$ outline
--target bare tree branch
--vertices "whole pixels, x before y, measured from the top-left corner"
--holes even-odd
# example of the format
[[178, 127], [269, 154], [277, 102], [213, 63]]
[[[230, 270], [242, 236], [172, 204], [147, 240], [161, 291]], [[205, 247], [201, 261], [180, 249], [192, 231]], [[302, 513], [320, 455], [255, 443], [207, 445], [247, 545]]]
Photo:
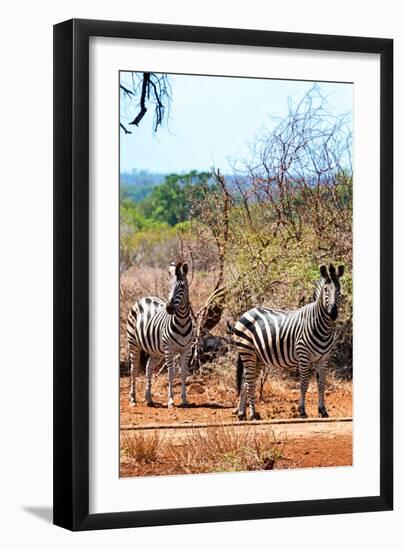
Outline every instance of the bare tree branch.
[[126, 127], [121, 123], [120, 122], [120, 127], [124, 130], [125, 134], [131, 134], [132, 132], [126, 129]]
[[122, 93], [121, 110], [121, 127], [123, 131], [128, 118], [127, 124], [131, 125], [138, 126], [150, 109], [150, 104], [154, 109], [154, 131], [156, 132], [166, 119], [169, 111], [171, 100], [171, 89], [168, 75], [147, 72], [141, 73], [131, 72], [131, 84], [126, 81], [120, 82], [120, 88]]
[[144, 73], [143, 76], [142, 88], [140, 100], [140, 111], [133, 121], [128, 124], [139, 126], [138, 125], [146, 113], [147, 109], [145, 105], [146, 97], [149, 85], [150, 79], [150, 73]]

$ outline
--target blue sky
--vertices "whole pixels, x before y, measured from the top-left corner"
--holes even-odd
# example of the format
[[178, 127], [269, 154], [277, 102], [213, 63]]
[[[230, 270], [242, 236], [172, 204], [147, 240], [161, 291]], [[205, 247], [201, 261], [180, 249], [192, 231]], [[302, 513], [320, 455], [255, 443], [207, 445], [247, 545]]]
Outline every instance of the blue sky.
[[[271, 127], [270, 116], [285, 116], [288, 109], [288, 99], [299, 100], [313, 86], [312, 82], [184, 75], [169, 75], [172, 91], [172, 101], [169, 121], [155, 133], [153, 129], [153, 115], [151, 107], [138, 127], [130, 126], [131, 135], [125, 135], [122, 131], [120, 139], [121, 172], [130, 172], [134, 169], [165, 173], [174, 172], [183, 172], [191, 170], [208, 170], [213, 166], [220, 169], [223, 173], [232, 173], [231, 161], [250, 157], [249, 144], [253, 143], [255, 137], [263, 125]], [[320, 83], [321, 93], [326, 96], [329, 110], [335, 114], [352, 113], [353, 105], [353, 84]], [[121, 83], [132, 83], [128, 73], [121, 73]], [[122, 121], [127, 122], [131, 113], [122, 109]]]

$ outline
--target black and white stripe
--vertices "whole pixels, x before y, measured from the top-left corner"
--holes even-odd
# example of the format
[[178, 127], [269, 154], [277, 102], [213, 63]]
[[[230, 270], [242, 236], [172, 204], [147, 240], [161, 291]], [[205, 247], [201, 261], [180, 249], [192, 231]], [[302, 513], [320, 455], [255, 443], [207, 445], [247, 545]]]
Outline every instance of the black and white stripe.
[[147, 353], [149, 357], [146, 368], [146, 387], [145, 398], [147, 405], [152, 406], [151, 384], [153, 371], [156, 366], [164, 360], [167, 368], [168, 378], [168, 407], [174, 407], [173, 391], [174, 373], [174, 356], [180, 354], [180, 364], [182, 388], [182, 405], [187, 405], [186, 392], [186, 386], [187, 368], [190, 357], [193, 332], [187, 277], [188, 269], [187, 263], [171, 264], [171, 272], [173, 276], [171, 292], [167, 303], [156, 297], [147, 297], [139, 300], [133, 307], [129, 313], [127, 321], [127, 335], [131, 378], [130, 399], [131, 405], [136, 406], [136, 393], [135, 388], [141, 350]]
[[306, 417], [305, 404], [305, 397], [309, 381], [309, 371], [311, 366], [315, 366], [318, 389], [318, 411], [323, 418], [328, 416], [324, 403], [325, 375], [326, 367], [331, 355], [335, 330], [335, 322], [337, 318], [341, 297], [339, 278], [344, 274], [344, 267], [340, 265], [337, 271], [331, 263], [328, 270], [325, 265], [320, 268], [321, 278], [316, 287], [313, 302], [295, 310], [289, 311], [282, 311], [261, 307], [254, 308], [243, 314], [234, 326], [234, 339], [238, 353], [237, 373], [238, 389], [240, 395], [238, 413], [240, 419], [245, 419], [247, 400], [249, 403], [251, 420], [260, 417], [255, 408], [255, 385], [259, 370], [258, 362], [277, 367], [298, 367], [300, 379], [300, 397], [298, 409], [301, 417]]

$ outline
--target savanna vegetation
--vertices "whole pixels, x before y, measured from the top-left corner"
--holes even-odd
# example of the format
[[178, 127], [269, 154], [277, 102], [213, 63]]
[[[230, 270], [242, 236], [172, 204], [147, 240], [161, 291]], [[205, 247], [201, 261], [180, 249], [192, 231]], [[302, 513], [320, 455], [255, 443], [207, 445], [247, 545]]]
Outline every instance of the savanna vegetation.
[[190, 294], [199, 337], [208, 330], [225, 336], [225, 321], [234, 322], [241, 313], [254, 306], [261, 305], [286, 309], [296, 308], [310, 301], [321, 264], [340, 263], [346, 267], [342, 283], [343, 304], [338, 323], [336, 348], [333, 365], [338, 375], [349, 378], [352, 373], [352, 216], [353, 178], [351, 154], [351, 133], [344, 117], [332, 115], [327, 109], [326, 99], [321, 96], [319, 88], [313, 87], [298, 104], [289, 103], [288, 117], [271, 121], [270, 126], [261, 130], [256, 137], [248, 159], [237, 162], [231, 175], [222, 174], [218, 168], [203, 172], [168, 174], [134, 190], [127, 179], [121, 182], [120, 221], [122, 360], [126, 357], [124, 325], [128, 309], [136, 298], [149, 294], [166, 296], [169, 282], [167, 267], [172, 260], [186, 260], [190, 265]]

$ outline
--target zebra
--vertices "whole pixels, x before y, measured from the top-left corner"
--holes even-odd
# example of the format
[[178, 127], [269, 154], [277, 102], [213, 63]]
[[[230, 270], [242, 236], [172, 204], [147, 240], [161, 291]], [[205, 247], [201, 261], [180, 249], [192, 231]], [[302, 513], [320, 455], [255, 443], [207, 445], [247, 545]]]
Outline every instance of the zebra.
[[323, 417], [328, 417], [324, 399], [325, 381], [325, 371], [332, 352], [335, 330], [335, 325], [341, 300], [340, 278], [344, 272], [344, 266], [340, 265], [337, 270], [331, 263], [328, 269], [325, 265], [320, 267], [321, 278], [315, 288], [313, 302], [291, 311], [281, 311], [257, 306], [243, 314], [236, 323], [233, 332], [236, 348], [238, 352], [237, 365], [237, 383], [239, 399], [239, 405], [236, 411], [240, 420], [245, 420], [247, 400], [249, 404], [251, 421], [261, 418], [255, 408], [255, 385], [259, 371], [257, 360], [264, 364], [283, 367], [298, 367], [300, 380], [300, 396], [298, 410], [300, 417], [306, 418], [305, 397], [309, 382], [309, 372], [311, 365], [315, 366], [318, 391], [318, 412]]
[[181, 394], [182, 406], [187, 406], [186, 386], [187, 368], [191, 353], [191, 347], [193, 336], [193, 330], [187, 277], [189, 264], [180, 262], [169, 267], [172, 277], [172, 287], [167, 304], [158, 297], [146, 297], [141, 299], [133, 306], [128, 315], [127, 322], [127, 337], [131, 378], [130, 393], [130, 402], [132, 406], [136, 406], [136, 375], [139, 367], [141, 350], [149, 355], [146, 366], [146, 383], [145, 400], [148, 406], [153, 406], [151, 387], [153, 369], [164, 360], [167, 367], [168, 381], [168, 408], [174, 407], [173, 391], [174, 373], [174, 358], [176, 354], [180, 354], [180, 364], [182, 389]]

